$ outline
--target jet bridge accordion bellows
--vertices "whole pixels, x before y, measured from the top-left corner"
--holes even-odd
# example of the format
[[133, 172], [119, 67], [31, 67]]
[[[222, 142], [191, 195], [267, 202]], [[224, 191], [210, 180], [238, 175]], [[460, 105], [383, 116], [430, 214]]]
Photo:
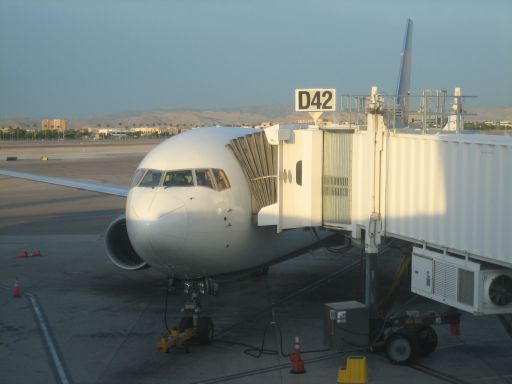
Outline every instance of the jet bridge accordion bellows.
[[252, 201], [252, 211], [255, 215], [262, 207], [271, 205], [277, 202], [277, 147], [269, 144], [263, 131], [252, 134], [231, 140], [228, 146], [233, 152], [240, 164], [247, 179], [251, 193]]

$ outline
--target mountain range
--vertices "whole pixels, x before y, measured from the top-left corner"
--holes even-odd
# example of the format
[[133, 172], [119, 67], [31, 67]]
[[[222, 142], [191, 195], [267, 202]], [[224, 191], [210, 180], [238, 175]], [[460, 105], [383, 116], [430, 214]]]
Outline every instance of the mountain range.
[[[115, 115], [98, 116], [89, 119], [73, 120], [68, 120], [68, 128], [77, 129], [88, 127], [125, 127], [129, 128], [137, 126], [201, 126], [224, 125], [255, 125], [263, 122], [286, 123], [295, 123], [300, 120], [311, 120], [307, 114], [295, 112], [291, 106], [283, 105], [267, 105], [230, 109], [208, 110], [181, 109], [177, 110], [166, 110], [160, 109], [156, 110], [133, 112]], [[471, 115], [466, 117], [466, 121], [512, 121], [512, 106], [494, 109], [479, 109], [468, 111]], [[61, 118], [58, 116], [40, 117], [0, 118], [0, 128], [18, 127], [24, 129], [39, 128], [42, 118]], [[326, 113], [323, 117], [336, 122], [348, 120], [348, 114], [343, 112]]]

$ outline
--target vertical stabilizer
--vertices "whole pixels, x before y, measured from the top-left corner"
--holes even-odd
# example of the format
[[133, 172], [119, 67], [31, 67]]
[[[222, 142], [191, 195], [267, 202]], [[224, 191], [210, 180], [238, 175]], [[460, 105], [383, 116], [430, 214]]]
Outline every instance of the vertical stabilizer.
[[402, 52], [399, 75], [396, 93], [396, 101], [398, 113], [395, 119], [395, 127], [399, 128], [407, 126], [408, 122], [409, 99], [410, 93], [410, 79], [411, 67], [412, 45], [412, 35], [413, 23], [411, 19], [407, 19], [403, 50]]

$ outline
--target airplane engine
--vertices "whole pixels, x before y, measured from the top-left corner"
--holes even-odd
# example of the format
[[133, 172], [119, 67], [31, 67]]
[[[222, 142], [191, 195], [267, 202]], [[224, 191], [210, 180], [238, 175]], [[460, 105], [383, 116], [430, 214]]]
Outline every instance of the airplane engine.
[[133, 271], [149, 267], [148, 264], [142, 259], [139, 256], [134, 249], [131, 243], [127, 232], [126, 223], [126, 219], [124, 215], [122, 215], [112, 222], [107, 229], [105, 237], [105, 241], [107, 253], [110, 259], [114, 264], [122, 269]]

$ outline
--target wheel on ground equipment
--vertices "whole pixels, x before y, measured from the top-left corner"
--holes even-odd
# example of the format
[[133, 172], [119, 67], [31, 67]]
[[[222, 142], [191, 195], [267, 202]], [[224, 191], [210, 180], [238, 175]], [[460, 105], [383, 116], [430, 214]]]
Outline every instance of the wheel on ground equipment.
[[386, 339], [385, 346], [385, 351], [388, 358], [393, 364], [407, 364], [413, 361], [418, 355], [419, 349], [417, 333], [416, 329], [403, 328], [392, 334]]
[[193, 328], [194, 326], [193, 322], [193, 318], [190, 316], [185, 317], [181, 318], [179, 326], [179, 330], [180, 332], [184, 332], [186, 329]]
[[200, 317], [198, 320], [197, 330], [199, 342], [202, 344], [209, 344], [213, 341], [214, 331], [213, 322], [211, 318], [209, 317]]
[[426, 356], [433, 352], [436, 348], [438, 343], [438, 339], [437, 335], [435, 331], [431, 326], [424, 325], [419, 327], [417, 331], [417, 335], [419, 346], [419, 356]]

